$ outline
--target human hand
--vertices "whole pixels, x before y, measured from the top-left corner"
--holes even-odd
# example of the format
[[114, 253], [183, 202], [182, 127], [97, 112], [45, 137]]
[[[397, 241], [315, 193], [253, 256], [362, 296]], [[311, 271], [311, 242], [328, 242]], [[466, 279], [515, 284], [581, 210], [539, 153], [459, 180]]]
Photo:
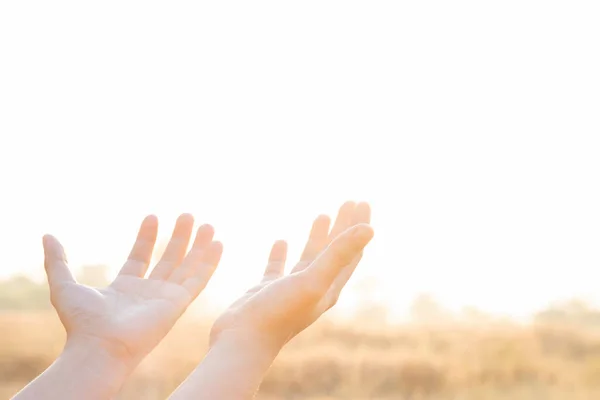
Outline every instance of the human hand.
[[347, 202], [341, 207], [333, 229], [329, 231], [330, 219], [325, 216], [317, 217], [300, 260], [289, 275], [283, 276], [287, 247], [284, 241], [274, 243], [262, 281], [247, 292], [235, 302], [216, 320], [211, 331], [209, 350], [204, 359], [172, 395], [170, 400], [203, 399], [252, 399], [256, 394], [264, 375], [280, 350], [288, 341], [311, 324], [336, 303], [340, 293], [361, 259], [363, 249], [373, 237], [373, 230], [368, 224], [370, 220], [370, 209], [368, 204]]
[[284, 276], [284, 267], [287, 253], [287, 244], [280, 240], [273, 245], [263, 279], [229, 307], [216, 321], [211, 331], [210, 340], [211, 346], [223, 338], [247, 342], [252, 341], [254, 346], [260, 346], [267, 353], [276, 354], [288, 341], [315, 321], [336, 303], [343, 288], [353, 273], [361, 258], [363, 249], [373, 237], [373, 230], [368, 224], [370, 220], [370, 206], [366, 203], [347, 202], [340, 209], [333, 227], [329, 232], [330, 220], [328, 216], [319, 216], [315, 221], [301, 257], [289, 275]]
[[156, 217], [148, 216], [142, 223], [135, 243], [127, 260], [116, 278], [108, 287], [97, 289], [77, 283], [70, 272], [62, 246], [55, 238], [49, 235], [44, 237], [45, 266], [51, 293], [51, 300], [67, 333], [67, 347], [98, 348], [128, 368], [132, 368], [158, 344], [190, 304], [204, 288], [219, 263], [222, 251], [221, 243], [212, 241], [214, 232], [210, 225], [204, 225], [199, 228], [190, 251], [186, 254], [194, 223], [193, 216], [184, 213], [178, 219], [171, 238], [162, 257], [146, 280], [145, 275], [150, 263], [157, 235], [158, 223]]

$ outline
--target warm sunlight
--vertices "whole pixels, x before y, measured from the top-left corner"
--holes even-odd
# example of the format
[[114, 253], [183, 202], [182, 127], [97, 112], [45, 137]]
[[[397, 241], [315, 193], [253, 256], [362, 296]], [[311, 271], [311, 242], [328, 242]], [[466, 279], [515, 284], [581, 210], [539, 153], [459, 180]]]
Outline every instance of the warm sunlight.
[[[600, 396], [600, 1], [554, 2], [533, 0], [401, 2], [304, 1], [180, 2], [0, 1], [0, 333], [0, 398], [108, 398], [185, 400], [192, 398], [269, 400], [287, 398], [315, 400], [584, 399]], [[298, 262], [315, 218], [322, 213], [334, 218], [347, 200], [370, 203], [348, 208], [341, 235], [313, 228], [311, 257], [304, 255], [298, 274], [279, 276], [286, 243], [279, 243], [269, 266], [276, 272], [262, 276], [274, 241], [289, 242], [288, 271]], [[156, 234], [156, 219], [146, 219], [125, 273], [120, 273], [144, 217], [153, 213], [159, 220], [155, 262], [161, 257], [181, 213], [194, 214], [194, 228], [209, 222], [224, 249], [216, 273], [210, 278], [223, 250], [208, 226], [184, 258], [192, 223], [187, 215], [178, 220], [175, 239], [153, 276], [144, 277]], [[63, 244], [77, 283], [66, 267], [59, 241], [42, 235], [52, 234]]]
[[[424, 20], [425, 4], [368, 7], [322, 5], [320, 15], [309, 14], [306, 8], [278, 5], [286, 19], [270, 20], [263, 7], [244, 5], [225, 19], [226, 6], [186, 6], [186, 11], [146, 4], [141, 8], [121, 3], [119, 15], [110, 13], [108, 6], [77, 6], [86, 18], [71, 21], [65, 8], [44, 3], [26, 20], [7, 16], [27, 12], [21, 3], [6, 3], [0, 15], [1, 34], [3, 56], [20, 62], [2, 65], [1, 165], [3, 176], [0, 238], [4, 244], [2, 276], [24, 273], [42, 278], [40, 235], [50, 231], [64, 242], [72, 265], [107, 263], [116, 271], [125, 258], [139, 222], [147, 212], [160, 216], [160, 235], [166, 239], [179, 212], [193, 212], [197, 222], [212, 222], [225, 246], [224, 259], [206, 295], [226, 300], [258, 276], [274, 239], [289, 240], [293, 256], [299, 252], [313, 218], [320, 213], [334, 214], [342, 201], [349, 199], [371, 201], [376, 237], [354, 281], [370, 275], [377, 278], [388, 305], [404, 309], [417, 292], [431, 292], [449, 306], [475, 305], [489, 311], [524, 315], [556, 299], [580, 294], [598, 300], [600, 193], [597, 183], [600, 169], [597, 105], [599, 58], [592, 50], [598, 28], [592, 17], [555, 5], [519, 6], [520, 15], [511, 14], [508, 7], [477, 5], [485, 19], [472, 20], [459, 5], [444, 5]], [[337, 34], [328, 23], [335, 15]], [[562, 29], [551, 30], [560, 17]], [[37, 51], [21, 53], [23, 46]]]

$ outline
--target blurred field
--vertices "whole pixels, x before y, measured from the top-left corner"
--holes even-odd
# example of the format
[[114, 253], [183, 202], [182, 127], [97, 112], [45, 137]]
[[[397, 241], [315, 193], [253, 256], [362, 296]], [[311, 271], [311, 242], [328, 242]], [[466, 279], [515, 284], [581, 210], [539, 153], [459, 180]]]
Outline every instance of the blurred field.
[[[544, 326], [522, 327], [508, 324], [484, 325], [452, 325], [433, 327], [417, 326], [393, 327], [344, 326], [325, 321], [310, 329], [291, 343], [280, 356], [265, 380], [261, 392], [261, 399], [300, 399], [321, 400], [344, 399], [407, 399], [464, 400], [600, 399], [600, 337], [582, 330]], [[60, 351], [64, 337], [58, 319], [51, 312], [0, 313], [0, 398], [8, 398], [43, 370]], [[122, 391], [122, 399], [163, 399], [178, 385], [199, 361], [206, 347], [208, 324], [187, 319], [180, 322], [163, 343], [143, 362]]]

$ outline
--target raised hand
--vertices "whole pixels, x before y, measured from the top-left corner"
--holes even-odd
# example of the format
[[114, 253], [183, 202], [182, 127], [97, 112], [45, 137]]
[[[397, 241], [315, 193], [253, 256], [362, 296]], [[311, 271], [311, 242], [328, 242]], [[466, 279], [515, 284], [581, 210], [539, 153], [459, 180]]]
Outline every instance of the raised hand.
[[212, 275], [221, 257], [222, 245], [212, 240], [214, 232], [212, 226], [204, 225], [199, 228], [190, 251], [186, 254], [193, 227], [193, 217], [184, 213], [178, 219], [170, 241], [162, 257], [147, 278], [145, 278], [151, 259], [157, 235], [157, 217], [149, 216], [143, 222], [131, 252], [116, 279], [106, 288], [93, 288], [77, 283], [70, 272], [62, 246], [53, 236], [44, 236], [45, 266], [50, 288], [51, 300], [66, 330], [67, 339], [64, 351], [47, 370], [15, 396], [15, 400], [44, 399], [112, 399], [135, 366], [154, 348], [169, 331], [180, 316], [203, 289]]
[[135, 243], [127, 260], [114, 281], [106, 288], [93, 288], [77, 283], [69, 270], [62, 246], [53, 236], [44, 236], [45, 265], [51, 292], [51, 300], [67, 332], [68, 340], [84, 342], [90, 339], [121, 356], [137, 361], [151, 351], [169, 331], [180, 316], [203, 289], [212, 275], [220, 259], [222, 248], [221, 243], [212, 241], [214, 232], [210, 225], [204, 225], [199, 228], [190, 251], [186, 254], [194, 223], [193, 216], [184, 213], [178, 218], [171, 238], [162, 257], [146, 279], [144, 278], [150, 262], [157, 235], [158, 222], [155, 216], [148, 216], [142, 223]]
[[246, 400], [254, 397], [266, 372], [282, 347], [292, 338], [311, 324], [336, 303], [341, 291], [359, 263], [364, 248], [373, 236], [373, 229], [369, 226], [370, 210], [368, 204], [347, 202], [341, 208], [331, 231], [329, 230], [330, 220], [325, 216], [318, 217], [315, 221], [301, 258], [289, 274], [284, 276], [284, 269], [287, 252], [287, 244], [281, 241], [274, 243], [262, 281], [247, 292], [216, 320], [211, 332], [209, 352], [199, 366], [173, 394], [172, 400], [202, 399], [219, 400], [233, 399]]
[[332, 229], [330, 231], [330, 217], [321, 215], [314, 222], [307, 242], [300, 258], [289, 275], [283, 276], [287, 252], [287, 244], [283, 241], [276, 242], [272, 248], [262, 281], [252, 288], [239, 299], [215, 322], [211, 334], [211, 342], [215, 342], [223, 334], [233, 334], [256, 335], [277, 347], [284, 344], [315, 321], [326, 311], [336, 304], [342, 290], [361, 260], [363, 247], [369, 242], [373, 234], [372, 230], [368, 224], [370, 220], [370, 206], [366, 203], [347, 202], [340, 209]]

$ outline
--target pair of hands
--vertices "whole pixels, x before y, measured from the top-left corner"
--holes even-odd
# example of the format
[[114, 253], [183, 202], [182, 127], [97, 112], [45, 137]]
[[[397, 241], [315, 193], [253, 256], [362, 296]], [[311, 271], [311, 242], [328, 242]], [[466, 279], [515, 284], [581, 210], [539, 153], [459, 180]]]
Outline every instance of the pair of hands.
[[[67, 347], [97, 346], [124, 370], [130, 371], [162, 340], [189, 305], [204, 288], [218, 265], [222, 252], [222, 244], [213, 240], [214, 230], [210, 225], [203, 225], [198, 229], [190, 251], [185, 254], [191, 239], [194, 220], [191, 215], [183, 214], [178, 219], [169, 243], [162, 257], [146, 278], [157, 235], [158, 223], [154, 216], [147, 217], [142, 223], [135, 243], [128, 258], [117, 277], [107, 288], [97, 289], [78, 284], [70, 273], [62, 246], [53, 236], [44, 236], [45, 266], [51, 291], [51, 300], [67, 332]], [[209, 340], [211, 348], [220, 342], [242, 341], [274, 356], [292, 338], [311, 324], [336, 303], [340, 293], [361, 259], [363, 249], [372, 238], [369, 204], [348, 202], [341, 207], [331, 230], [329, 216], [319, 216], [315, 221], [301, 257], [288, 275], [284, 274], [288, 245], [280, 240], [273, 245], [262, 281], [250, 289], [228, 308], [214, 323]]]

